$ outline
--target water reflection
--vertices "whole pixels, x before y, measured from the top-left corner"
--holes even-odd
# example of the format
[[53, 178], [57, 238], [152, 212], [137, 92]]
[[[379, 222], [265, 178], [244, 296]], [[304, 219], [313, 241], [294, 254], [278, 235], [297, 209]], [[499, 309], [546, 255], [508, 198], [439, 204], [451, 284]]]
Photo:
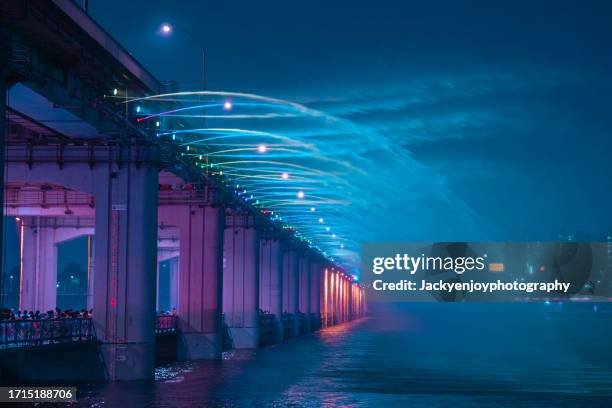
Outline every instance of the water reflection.
[[609, 346], [612, 330], [612, 307], [608, 304], [499, 304], [429, 304], [387, 305], [373, 309], [372, 318], [324, 330], [316, 334], [253, 351], [236, 351], [226, 354], [223, 362], [196, 362], [174, 364], [158, 368], [155, 382], [92, 385], [84, 388], [80, 403], [84, 406], [222, 406], [344, 406], [348, 407], [401, 406], [433, 407], [438, 406], [514, 406], [539, 407], [608, 406], [612, 393], [612, 353]]

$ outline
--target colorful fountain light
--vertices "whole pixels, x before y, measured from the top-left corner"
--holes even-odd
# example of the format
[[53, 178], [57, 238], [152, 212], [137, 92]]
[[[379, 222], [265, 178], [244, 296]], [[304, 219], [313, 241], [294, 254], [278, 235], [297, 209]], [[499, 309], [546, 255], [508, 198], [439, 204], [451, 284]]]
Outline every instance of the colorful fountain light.
[[317, 249], [341, 265], [354, 270], [358, 257], [358, 246], [349, 236], [351, 196], [356, 196], [349, 176], [359, 171], [346, 159], [344, 143], [331, 138], [320, 137], [320, 127], [345, 127], [342, 120], [296, 103], [251, 94], [205, 91], [166, 94], [130, 99], [126, 102], [135, 122], [144, 128], [154, 130], [158, 138], [166, 138], [183, 148], [183, 156], [191, 157], [205, 171], [221, 177], [241, 198], [262, 211]]

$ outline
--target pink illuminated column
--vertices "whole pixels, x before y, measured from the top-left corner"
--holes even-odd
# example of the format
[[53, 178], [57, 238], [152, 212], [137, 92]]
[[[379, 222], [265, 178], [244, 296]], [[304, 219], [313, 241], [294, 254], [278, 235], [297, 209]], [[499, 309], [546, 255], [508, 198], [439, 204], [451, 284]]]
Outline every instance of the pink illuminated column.
[[346, 281], [343, 274], [339, 274], [339, 279], [340, 285], [338, 289], [339, 290], [340, 310], [340, 321], [345, 322], [346, 320], [346, 302], [345, 293]]
[[355, 286], [353, 282], [349, 282], [349, 319], [351, 320], [355, 318], [356, 314], [355, 303], [354, 305], [355, 296], [354, 292]]
[[311, 261], [310, 276], [310, 302], [312, 317], [312, 330], [318, 330], [321, 326], [321, 295], [322, 291], [321, 284], [321, 264], [316, 260]]
[[321, 302], [322, 323], [322, 327], [327, 327], [329, 320], [329, 279], [330, 281], [329, 275], [329, 271], [327, 267], [325, 267], [323, 273], [322, 291]]
[[154, 379], [155, 343], [154, 325], [155, 313], [157, 253], [157, 223], [158, 169], [151, 165], [131, 163], [129, 158], [121, 166], [114, 164], [99, 165], [93, 168], [94, 178], [95, 212], [94, 307], [93, 316], [102, 355], [110, 379], [126, 380], [135, 379]]
[[327, 269], [329, 278], [328, 279], [329, 283], [328, 284], [328, 326], [336, 324], [336, 279], [336, 275], [333, 270], [331, 266], [328, 265]]
[[288, 243], [283, 253], [283, 312], [289, 315], [290, 327], [289, 336], [299, 336], [299, 285], [298, 250]]
[[260, 242], [260, 305], [262, 311], [271, 313], [275, 316], [277, 325], [277, 332], [276, 337], [278, 342], [283, 339], [282, 310], [283, 293], [282, 282], [282, 267], [283, 253], [280, 240], [275, 238], [266, 236]]
[[334, 311], [334, 325], [342, 322], [341, 310], [340, 303], [340, 273], [332, 268], [333, 274], [334, 287], [333, 289], [334, 295], [333, 293]]
[[335, 274], [333, 270], [329, 266], [328, 270], [329, 276], [329, 290], [328, 288], [329, 296], [328, 294], [329, 300], [329, 312], [328, 310], [329, 318], [329, 325], [333, 325], [336, 324], [336, 304], [335, 300], [336, 290], [335, 291], [336, 285]]
[[360, 317], [364, 316], [365, 314], [365, 289], [363, 288], [359, 288], [359, 313]]
[[346, 273], [343, 277], [343, 300], [344, 316], [344, 320], [347, 321], [349, 320], [349, 287], [350, 283], [346, 275]]
[[298, 273], [299, 281], [299, 312], [304, 315], [305, 321], [305, 325], [304, 332], [311, 332], [311, 311], [310, 284], [311, 286], [310, 275], [311, 262], [309, 252], [303, 249], [299, 255]]
[[259, 243], [258, 234], [251, 215], [228, 211], [226, 218], [226, 226], [224, 240], [223, 298], [223, 311], [232, 342], [234, 348], [256, 348], [259, 344]]
[[223, 235], [225, 218], [223, 208], [213, 205], [211, 201], [204, 201], [200, 204], [194, 203], [188, 204], [164, 205], [159, 207], [160, 224], [179, 228], [179, 250], [178, 271], [172, 269], [172, 273], [178, 273], [178, 288], [174, 290], [171, 284], [171, 294], [176, 291], [178, 299], [174, 300], [178, 305], [180, 339], [178, 351], [178, 356], [180, 360], [220, 359], [222, 348], [221, 300]]
[[21, 219], [21, 280], [21, 287], [19, 307], [21, 310], [46, 312], [55, 309], [56, 305], [57, 281], [57, 250], [54, 240], [54, 229], [40, 226], [40, 217], [29, 217]]

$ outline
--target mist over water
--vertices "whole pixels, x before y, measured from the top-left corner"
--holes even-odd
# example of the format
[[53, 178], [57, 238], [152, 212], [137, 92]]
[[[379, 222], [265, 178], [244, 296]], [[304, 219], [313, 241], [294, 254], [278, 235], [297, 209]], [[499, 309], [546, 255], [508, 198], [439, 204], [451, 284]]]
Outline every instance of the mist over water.
[[514, 406], [539, 407], [608, 406], [612, 395], [612, 352], [608, 344], [612, 333], [612, 304], [567, 303], [481, 303], [416, 303], [371, 305], [370, 318], [323, 330], [312, 335], [252, 351], [227, 353], [223, 362], [203, 362], [177, 363], [158, 368], [156, 382], [132, 383], [113, 383], [80, 387], [80, 405], [85, 406], [243, 406], [335, 406], [362, 407], [398, 405], [424, 407], [447, 406]]

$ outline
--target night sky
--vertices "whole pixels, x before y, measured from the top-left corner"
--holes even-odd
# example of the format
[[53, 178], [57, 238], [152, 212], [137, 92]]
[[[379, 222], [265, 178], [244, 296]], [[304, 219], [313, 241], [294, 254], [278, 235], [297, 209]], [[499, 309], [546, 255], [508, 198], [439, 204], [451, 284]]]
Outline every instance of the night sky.
[[612, 3], [605, 1], [374, 1], [307, 1], [110, 1], [91, 0], [90, 14], [158, 78], [178, 80], [181, 90], [198, 90], [200, 84], [200, 54], [193, 40], [176, 32], [171, 38], [155, 34], [163, 21], [196, 32], [207, 44], [207, 89], [246, 92], [291, 100], [353, 122], [358, 130], [351, 137], [352, 153], [343, 157], [366, 172], [346, 177], [356, 188], [352, 194], [348, 227], [355, 241], [414, 240], [519, 240], [552, 239], [561, 233], [572, 233], [584, 238], [601, 238], [612, 229], [612, 193], [610, 178], [612, 171]]

